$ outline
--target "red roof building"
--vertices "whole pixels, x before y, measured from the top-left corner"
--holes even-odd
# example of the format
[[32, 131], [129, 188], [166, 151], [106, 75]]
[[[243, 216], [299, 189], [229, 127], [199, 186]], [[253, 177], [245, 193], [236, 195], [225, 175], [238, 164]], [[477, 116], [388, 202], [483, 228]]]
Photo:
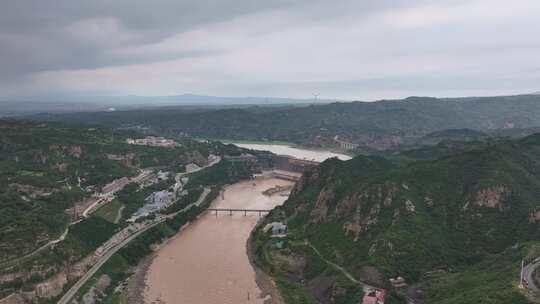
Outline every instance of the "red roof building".
[[374, 288], [370, 288], [365, 291], [363, 299], [362, 304], [384, 304], [385, 300], [386, 291], [383, 289]]

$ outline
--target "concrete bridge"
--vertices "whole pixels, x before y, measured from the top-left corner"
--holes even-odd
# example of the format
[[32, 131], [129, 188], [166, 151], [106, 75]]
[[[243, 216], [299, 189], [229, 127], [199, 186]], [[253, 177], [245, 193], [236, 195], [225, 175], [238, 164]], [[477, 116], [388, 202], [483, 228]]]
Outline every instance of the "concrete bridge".
[[215, 212], [216, 217], [217, 216], [219, 212], [230, 213], [228, 214], [232, 216], [234, 212], [240, 213], [244, 213], [244, 217], [245, 215], [246, 217], [247, 213], [258, 213], [260, 217], [264, 213], [268, 213], [272, 210], [264, 209], [241, 209], [221, 208], [207, 208], [206, 211], [211, 212]]

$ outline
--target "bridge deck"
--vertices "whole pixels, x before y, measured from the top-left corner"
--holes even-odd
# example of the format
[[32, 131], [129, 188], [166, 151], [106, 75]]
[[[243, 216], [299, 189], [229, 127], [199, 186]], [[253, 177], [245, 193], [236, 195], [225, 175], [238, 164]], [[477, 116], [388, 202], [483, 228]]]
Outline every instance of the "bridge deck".
[[269, 212], [272, 210], [270, 209], [243, 209], [225, 208], [208, 208], [205, 210], [212, 211], [223, 211], [242, 212]]

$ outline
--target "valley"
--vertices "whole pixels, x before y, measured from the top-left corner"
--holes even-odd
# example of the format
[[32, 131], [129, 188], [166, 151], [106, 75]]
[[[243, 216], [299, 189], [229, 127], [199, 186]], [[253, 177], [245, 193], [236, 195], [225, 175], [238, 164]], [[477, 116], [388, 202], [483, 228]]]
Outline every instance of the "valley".
[[214, 0], [16, 1], [0, 1], [0, 304], [540, 304], [540, 85], [539, 0], [369, 0], [296, 0], [292, 1]]
[[[261, 292], [256, 284], [255, 273], [250, 265], [246, 251], [246, 245], [249, 234], [260, 218], [258, 214], [245, 215], [241, 213], [230, 215], [226, 213], [216, 215], [210, 212], [203, 214], [195, 223], [186, 227], [182, 232], [162, 246], [157, 252], [150, 265], [146, 277], [147, 289], [141, 288], [145, 293], [145, 303], [160, 301], [173, 304], [178, 299], [192, 303], [240, 303], [248, 301], [252, 303], [264, 303], [260, 296]], [[225, 187], [221, 195], [212, 203], [211, 208], [218, 208], [271, 209], [282, 203], [287, 197], [276, 194], [269, 196], [262, 195], [263, 191], [276, 185], [290, 185], [292, 182], [271, 178], [256, 178], [255, 180], [241, 182]]]
[[[140, 236], [151, 234], [166, 222], [176, 228], [177, 223], [189, 220], [202, 209], [201, 205], [218, 191], [210, 189], [217, 183], [206, 184], [207, 171], [212, 171], [217, 182], [235, 181], [237, 174], [243, 178], [250, 176], [247, 166], [220, 161], [221, 157], [210, 153], [222, 154], [223, 146], [205, 144], [187, 140], [164, 147], [150, 143], [143, 145], [129, 145], [129, 138], [138, 135], [132, 132], [111, 134], [109, 130], [90, 127], [82, 128], [67, 128], [61, 125], [11, 121], [0, 121], [3, 132], [0, 164], [2, 168], [3, 187], [0, 192], [2, 224], [0, 272], [0, 298], [2, 303], [51, 303], [57, 300], [67, 304], [95, 273], [121, 250]], [[166, 194], [171, 201], [157, 204], [155, 194]], [[29, 139], [27, 135], [41, 133], [39, 139]], [[60, 299], [66, 288], [76, 282], [74, 286]]]
[[[536, 199], [540, 194], [538, 153], [540, 146], [538, 135], [525, 136], [535, 129], [478, 131], [462, 129], [436, 131], [417, 138], [414, 143], [366, 153], [337, 135], [319, 144], [274, 142], [259, 138], [222, 142], [200, 138], [194, 141], [184, 130], [169, 138], [170, 130], [155, 133], [155, 129], [94, 127], [51, 122], [35, 123], [6, 119], [3, 128], [2, 165], [5, 169], [3, 198], [11, 197], [32, 207], [11, 209], [4, 203], [4, 214], [23, 214], [26, 221], [35, 209], [34, 222], [6, 222], [3, 257], [0, 266], [1, 303], [174, 303], [181, 298], [196, 303], [312, 303], [345, 304], [369, 303], [371, 299], [386, 303], [477, 303], [492, 293], [494, 303], [534, 303], [537, 269], [527, 265], [540, 255]], [[518, 288], [521, 259], [527, 264], [523, 288]], [[53, 198], [62, 205], [49, 203], [51, 217], [42, 217], [44, 203]], [[24, 135], [42, 133], [39, 141], [26, 139]]]

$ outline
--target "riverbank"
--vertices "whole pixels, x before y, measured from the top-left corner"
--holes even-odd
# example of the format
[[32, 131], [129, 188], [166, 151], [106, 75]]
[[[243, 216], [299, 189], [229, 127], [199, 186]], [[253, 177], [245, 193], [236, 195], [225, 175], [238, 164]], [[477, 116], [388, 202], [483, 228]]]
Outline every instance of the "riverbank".
[[[253, 234], [262, 222], [263, 218], [261, 218], [257, 223], [257, 225], [252, 229], [246, 245], [246, 254], [249, 260], [251, 266], [255, 272], [255, 281], [261, 292], [257, 297], [264, 300], [264, 304], [283, 304], [285, 303], [281, 296], [277, 287], [273, 279], [260, 268], [256, 265], [251, 245]], [[151, 255], [143, 259], [137, 267], [134, 273], [130, 279], [127, 288], [127, 299], [129, 304], [145, 304], [145, 292], [148, 288], [147, 281], [147, 275], [150, 267], [159, 250], [165, 246], [174, 238], [174, 237], [161, 243]], [[182, 229], [177, 233], [182, 233]]]
[[[153, 251], [150, 255], [142, 259], [138, 265], [136, 266], [134, 274], [129, 278], [127, 289], [126, 291], [128, 303], [131, 304], [145, 304], [145, 294], [148, 288], [147, 279], [147, 275], [150, 268], [160, 249], [164, 247], [182, 232], [185, 228], [191, 224], [191, 221], [182, 227], [174, 236], [165, 240], [161, 243], [154, 246]], [[197, 218], [192, 221], [193, 222], [197, 220], [201, 216], [200, 214]], [[160, 303], [159, 301], [156, 303]]]
[[263, 223], [262, 218], [253, 229], [246, 244], [246, 250], [249, 261], [255, 272], [255, 279], [258, 286], [261, 291], [261, 295], [260, 297], [264, 299], [264, 304], [285, 304], [285, 303], [274, 280], [256, 264], [255, 259], [254, 252], [252, 247], [252, 243], [255, 231], [259, 228], [261, 223]]

